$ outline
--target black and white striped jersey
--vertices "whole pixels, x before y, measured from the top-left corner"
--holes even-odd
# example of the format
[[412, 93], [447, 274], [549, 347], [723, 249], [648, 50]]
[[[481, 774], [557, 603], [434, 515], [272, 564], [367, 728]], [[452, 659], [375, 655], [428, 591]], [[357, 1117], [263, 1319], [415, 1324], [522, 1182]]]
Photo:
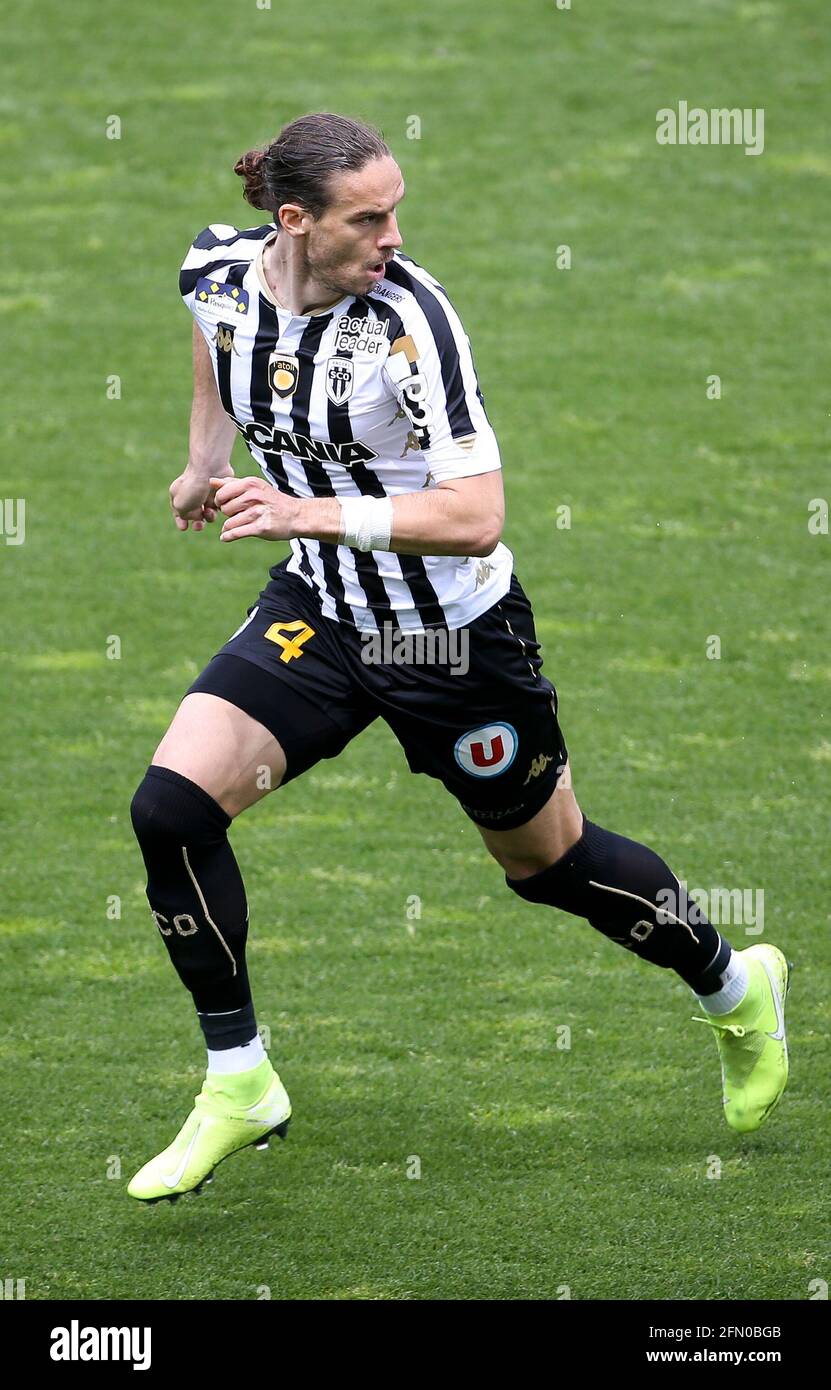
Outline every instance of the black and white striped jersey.
[[[467, 335], [441, 284], [406, 255], [396, 251], [383, 279], [362, 297], [349, 294], [333, 305], [308, 315], [295, 315], [276, 302], [261, 267], [263, 250], [278, 228], [270, 223], [247, 229], [212, 223], [195, 238], [181, 267], [180, 292], [208, 343], [220, 398], [265, 477], [279, 490], [302, 497], [393, 496], [437, 485], [440, 481], [489, 472], [502, 467], [497, 442], [486, 414]], [[488, 558], [402, 555], [383, 551], [362, 552], [346, 546], [302, 537], [292, 541], [288, 568], [315, 589], [323, 615], [371, 632], [390, 624], [412, 632], [440, 624], [455, 629], [471, 622], [508, 592], [513, 555], [501, 542]]]

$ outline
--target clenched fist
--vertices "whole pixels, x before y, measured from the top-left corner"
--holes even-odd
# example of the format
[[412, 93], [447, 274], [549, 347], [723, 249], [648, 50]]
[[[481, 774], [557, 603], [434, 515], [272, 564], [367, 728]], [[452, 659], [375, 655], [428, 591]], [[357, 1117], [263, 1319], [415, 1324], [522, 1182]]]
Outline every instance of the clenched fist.
[[298, 534], [299, 505], [300, 499], [281, 493], [264, 480], [253, 476], [224, 479], [211, 477], [210, 483], [215, 492], [213, 499], [216, 507], [227, 517], [220, 535], [221, 541], [230, 541], [250, 536], [273, 541], [291, 539]]
[[[194, 531], [201, 531], [207, 522], [213, 522], [216, 516], [215, 489], [223, 480], [215, 478], [206, 481], [204, 475], [187, 468], [171, 485], [169, 491], [170, 502], [176, 526], [180, 531], [186, 531], [191, 523]], [[234, 476], [231, 471], [229, 478]]]

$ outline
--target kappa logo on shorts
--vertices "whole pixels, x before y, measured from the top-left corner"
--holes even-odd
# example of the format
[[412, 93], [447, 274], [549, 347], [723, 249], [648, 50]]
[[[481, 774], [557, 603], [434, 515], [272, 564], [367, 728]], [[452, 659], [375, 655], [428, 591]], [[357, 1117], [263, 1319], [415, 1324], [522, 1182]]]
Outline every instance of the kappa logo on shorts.
[[526, 778], [523, 785], [527, 785], [529, 781], [540, 776], [553, 761], [553, 756], [542, 753], [533, 758]]
[[513, 726], [503, 722], [481, 726], [465, 734], [457, 740], [454, 750], [455, 760], [464, 771], [475, 777], [493, 777], [507, 770], [513, 762], [518, 748], [518, 736]]

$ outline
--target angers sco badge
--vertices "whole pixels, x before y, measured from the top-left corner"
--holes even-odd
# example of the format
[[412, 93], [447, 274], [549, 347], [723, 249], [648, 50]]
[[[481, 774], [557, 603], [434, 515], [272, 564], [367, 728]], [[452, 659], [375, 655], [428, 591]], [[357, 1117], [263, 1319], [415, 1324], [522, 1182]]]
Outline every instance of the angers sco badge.
[[351, 358], [335, 355], [328, 359], [325, 375], [325, 387], [327, 395], [334, 404], [340, 404], [346, 402], [352, 394], [354, 379], [354, 366]]
[[299, 375], [299, 367], [296, 355], [275, 351], [270, 354], [268, 365], [268, 379], [271, 390], [282, 399], [286, 399], [293, 394], [297, 386]]

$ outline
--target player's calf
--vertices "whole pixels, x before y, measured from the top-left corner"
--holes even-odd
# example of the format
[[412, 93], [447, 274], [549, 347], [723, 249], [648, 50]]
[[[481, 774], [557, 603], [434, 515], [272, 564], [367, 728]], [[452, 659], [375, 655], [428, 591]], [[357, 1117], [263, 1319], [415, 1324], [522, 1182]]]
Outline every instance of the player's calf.
[[248, 911], [243, 881], [226, 833], [232, 819], [211, 796], [190, 779], [166, 767], [151, 765], [131, 802], [131, 818], [147, 870], [147, 896], [154, 919], [180, 979], [193, 996], [210, 1055], [244, 1047], [252, 1050], [245, 1064], [254, 1065], [261, 1056], [245, 961]]
[[667, 864], [648, 847], [597, 826], [583, 816], [582, 834], [567, 852], [544, 870], [518, 880], [506, 874], [506, 885], [528, 901], [544, 903], [585, 918], [598, 930], [645, 960], [662, 967], [674, 969], [700, 996], [720, 990], [732, 949], [692, 903]]
[[721, 1058], [726, 1118], [733, 1128], [743, 1131], [757, 1128], [777, 1105], [789, 1075], [783, 1013], [788, 974], [785, 958], [775, 947], [764, 946], [737, 953], [701, 913], [665, 862], [648, 847], [597, 826], [583, 817], [583, 831], [576, 843], [548, 867], [520, 879], [506, 875], [506, 884], [525, 900], [549, 905], [587, 919], [596, 929], [650, 963], [675, 970], [695, 993], [716, 1034]]

